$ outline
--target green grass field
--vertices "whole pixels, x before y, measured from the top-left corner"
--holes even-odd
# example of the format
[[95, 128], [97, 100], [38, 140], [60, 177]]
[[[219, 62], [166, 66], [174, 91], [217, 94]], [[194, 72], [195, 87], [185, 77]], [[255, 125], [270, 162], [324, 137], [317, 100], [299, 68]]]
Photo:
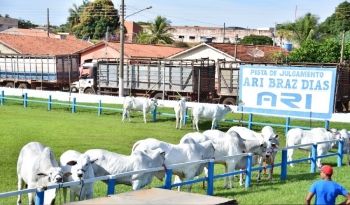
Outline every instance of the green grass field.
[[[102, 116], [97, 116], [97, 110], [77, 108], [77, 113], [72, 114], [70, 108], [59, 105], [53, 105], [52, 111], [47, 111], [47, 104], [40, 104], [29, 101], [29, 107], [24, 108], [20, 101], [6, 101], [4, 106], [0, 106], [0, 143], [1, 147], [0, 158], [0, 192], [12, 191], [17, 189], [16, 163], [19, 152], [22, 146], [31, 141], [38, 141], [52, 148], [57, 158], [66, 150], [73, 149], [82, 152], [92, 148], [101, 148], [128, 155], [134, 142], [148, 137], [152, 137], [176, 144], [185, 133], [192, 132], [192, 128], [189, 124], [181, 130], [175, 130], [175, 120], [170, 117], [160, 116], [157, 122], [152, 122], [144, 124], [140, 113], [133, 113], [132, 122], [121, 123], [121, 114], [114, 111], [105, 111]], [[280, 168], [275, 168], [274, 176], [271, 182], [264, 178], [260, 183], [256, 182], [256, 173], [253, 174], [252, 186], [247, 190], [239, 186], [238, 179], [235, 179], [234, 188], [230, 190], [223, 189], [223, 180], [219, 179], [215, 181], [214, 195], [236, 199], [241, 204], [302, 204], [311, 183], [319, 178], [319, 173], [310, 174], [310, 165], [305, 161], [292, 168], [288, 167], [288, 179], [285, 183], [279, 180]], [[350, 191], [350, 179], [348, 175], [350, 167], [346, 166], [340, 168], [335, 168], [334, 180], [338, 181]], [[262, 122], [277, 123], [285, 124], [284, 118], [263, 117], [255, 116], [254, 120]], [[293, 125], [308, 126], [324, 126], [324, 122], [314, 121], [292, 121]], [[106, 195], [106, 185], [98, 182], [95, 186], [95, 197]], [[0, 204], [15, 204], [16, 196], [0, 200]], [[284, 128], [276, 128], [281, 140], [281, 146], [285, 145]], [[350, 129], [350, 125], [345, 123], [331, 123], [331, 127]], [[243, 119], [247, 120], [247, 116], [243, 116], [239, 114], [231, 114], [226, 118], [233, 119]], [[336, 166], [336, 157], [329, 157], [322, 162]], [[193, 187], [193, 192], [206, 194], [199, 183]], [[130, 191], [129, 187], [117, 184], [116, 191], [121, 192]], [[222, 122], [219, 127], [225, 132], [232, 124]], [[199, 125], [202, 131], [210, 128], [210, 122], [205, 122]], [[307, 152], [297, 151], [294, 158], [307, 156]], [[215, 173], [222, 173], [223, 169], [222, 165], [215, 165]], [[152, 187], [162, 184], [155, 178]], [[172, 109], [160, 108], [161, 112], [172, 112]], [[63, 202], [62, 195], [59, 195], [56, 202]], [[277, 156], [277, 162], [281, 159], [280, 152]], [[258, 130], [262, 127], [254, 126], [254, 129]], [[115, 107], [119, 106], [109, 105]]]

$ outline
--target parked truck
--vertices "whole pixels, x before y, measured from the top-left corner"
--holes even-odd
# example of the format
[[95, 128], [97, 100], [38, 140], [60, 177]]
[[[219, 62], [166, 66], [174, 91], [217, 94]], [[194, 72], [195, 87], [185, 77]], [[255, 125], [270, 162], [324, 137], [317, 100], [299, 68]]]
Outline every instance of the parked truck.
[[[145, 59], [129, 59], [124, 66], [124, 92], [126, 95], [145, 96], [154, 97], [160, 99], [175, 99], [181, 96], [185, 97], [192, 101], [211, 102], [215, 89], [215, 62], [209, 59], [187, 60], [167, 60]], [[117, 95], [119, 90], [119, 63], [118, 59], [99, 59], [98, 61], [84, 62], [80, 80], [72, 83], [72, 91], [78, 91], [81, 93], [93, 93]]]
[[71, 82], [78, 80], [79, 76], [79, 72], [80, 56], [78, 55], [43, 56], [23, 55], [9, 54], [0, 54], [0, 86], [16, 88], [24, 88], [59, 90], [69, 90]]

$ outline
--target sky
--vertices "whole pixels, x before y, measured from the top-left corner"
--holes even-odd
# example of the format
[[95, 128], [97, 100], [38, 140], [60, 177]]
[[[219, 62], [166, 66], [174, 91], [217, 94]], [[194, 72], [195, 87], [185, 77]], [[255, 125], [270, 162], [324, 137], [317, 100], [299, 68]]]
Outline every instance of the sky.
[[[345, 1], [343, 0], [124, 0], [126, 7], [126, 16], [152, 5], [152, 9], [146, 10], [131, 16], [127, 20], [151, 22], [159, 15], [163, 16], [170, 20], [171, 25], [222, 27], [225, 23], [226, 27], [235, 26], [246, 28], [264, 28], [273, 27], [278, 23], [293, 22], [296, 18], [301, 17], [309, 12], [319, 17], [319, 22], [323, 22], [328, 17], [334, 13], [336, 6]], [[46, 24], [46, 17], [47, 7], [50, 11], [50, 25], [59, 25], [65, 23], [69, 14], [68, 11], [75, 2], [78, 6], [82, 4], [82, 0], [0, 0], [0, 15], [10, 14], [11, 17], [29, 20], [36, 24], [42, 25]], [[112, 0], [116, 8], [119, 9], [121, 0]]]

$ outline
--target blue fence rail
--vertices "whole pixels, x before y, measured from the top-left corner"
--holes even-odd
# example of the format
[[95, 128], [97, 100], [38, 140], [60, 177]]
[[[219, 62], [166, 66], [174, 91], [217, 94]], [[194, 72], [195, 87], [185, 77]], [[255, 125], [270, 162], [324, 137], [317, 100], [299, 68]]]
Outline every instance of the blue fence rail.
[[[43, 100], [32, 100], [28, 98], [28, 94], [26, 93], [23, 94], [23, 99], [10, 97], [5, 96], [4, 90], [2, 90], [0, 97], [0, 105], [5, 105], [5, 100], [22, 101], [24, 106], [22, 107], [27, 108], [29, 102], [41, 103], [42, 104], [47, 104], [48, 111], [51, 111], [53, 105], [60, 105], [70, 107], [72, 113], [76, 113], [78, 108], [85, 108], [97, 110], [97, 115], [100, 116], [103, 114], [103, 110], [109, 110], [118, 112], [122, 113], [122, 108], [103, 107], [101, 100], [99, 100], [97, 106], [91, 105], [86, 105], [78, 104], [76, 99], [74, 96], [71, 100], [71, 102], [52, 102], [52, 98], [49, 94], [47, 101]], [[254, 122], [254, 116], [251, 112], [248, 115], [248, 121], [242, 120], [237, 120], [233, 119], [225, 120], [227, 122], [232, 122], [246, 124], [249, 129], [252, 129], [252, 125], [259, 125], [263, 126], [267, 125], [275, 127], [285, 127], [285, 135], [290, 128], [296, 128], [296, 127], [304, 129], [310, 129], [310, 127], [296, 126], [291, 125], [291, 118], [286, 116], [284, 124], [270, 123], [258, 122]], [[175, 117], [175, 113], [164, 113], [158, 112], [157, 106], [151, 113], [152, 117], [152, 121], [157, 121], [157, 117], [162, 115], [163, 116]], [[185, 119], [183, 123], [186, 124], [190, 117], [188, 113], [188, 109], [186, 109], [185, 115]], [[327, 119], [324, 122], [324, 127], [329, 130], [330, 123]]]
[[[224, 159], [230, 159], [238, 157], [247, 157], [247, 169], [218, 175], [214, 175], [215, 163], [218, 159], [211, 159], [170, 165], [165, 168], [161, 167], [144, 170], [140, 170], [113, 175], [103, 176], [80, 181], [67, 182], [48, 186], [45, 190], [41, 188], [35, 189], [28, 189], [3, 193], [0, 193], [0, 198], [15, 196], [22, 194], [36, 192], [36, 198], [35, 200], [37, 205], [42, 205], [44, 201], [44, 191], [50, 189], [55, 189], [89, 183], [97, 181], [107, 181], [107, 195], [111, 195], [115, 194], [116, 178], [119, 177], [128, 176], [136, 174], [160, 171], [165, 170], [165, 184], [161, 187], [165, 189], [170, 189], [174, 187], [192, 184], [205, 181], [207, 182], [207, 195], [214, 195], [214, 179], [245, 173], [246, 174], [245, 187], [247, 190], [251, 185], [251, 180], [252, 172], [255, 171], [261, 170], [266, 167], [253, 167], [253, 156], [250, 152], [238, 155], [224, 157]], [[282, 152], [281, 157], [281, 163], [276, 163], [276, 164], [267, 166], [266, 168], [277, 167], [281, 167], [280, 178], [281, 182], [287, 179], [288, 164], [293, 163], [299, 163], [305, 161], [311, 160], [310, 170], [311, 174], [316, 172], [316, 159], [333, 156], [337, 156], [337, 166], [342, 167], [343, 149], [344, 142], [341, 140], [332, 140], [330, 141], [319, 142], [314, 144], [304, 144], [283, 148], [277, 152]], [[201, 164], [203, 163], [207, 163], [208, 171], [208, 176], [175, 184], [172, 183], [173, 169], [179, 167], [191, 164]], [[312, 146], [311, 152], [312, 156], [308, 158], [303, 158], [291, 161], [287, 161], [287, 149], [295, 149], [306, 146]], [[337, 153], [332, 153], [320, 156], [317, 155], [317, 145], [325, 143], [330, 143], [333, 142], [338, 142], [338, 149]]]

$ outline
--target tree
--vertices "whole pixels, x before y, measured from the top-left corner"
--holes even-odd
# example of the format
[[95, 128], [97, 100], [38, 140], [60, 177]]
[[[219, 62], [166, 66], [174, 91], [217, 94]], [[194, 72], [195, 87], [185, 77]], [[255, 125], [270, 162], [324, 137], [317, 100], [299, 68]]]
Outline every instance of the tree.
[[19, 19], [18, 22], [18, 28], [22, 28], [26, 29], [38, 27], [39, 26], [35, 24], [28, 20]]
[[154, 22], [151, 23], [149, 32], [142, 32], [137, 35], [137, 43], [154, 44], [171, 44], [175, 41], [172, 39], [172, 35], [168, 32], [173, 28], [169, 27], [171, 22], [164, 17], [158, 16], [157, 16]]
[[253, 35], [248, 35], [250, 36], [245, 36], [240, 42], [241, 44], [258, 45], [271, 45], [273, 44], [273, 40], [269, 37], [265, 36]]
[[350, 3], [346, 1], [337, 6], [334, 13], [329, 17], [321, 24], [320, 25], [320, 32], [327, 36], [334, 36], [340, 34], [340, 32], [345, 31], [349, 31], [350, 29]]
[[309, 13], [308, 13], [303, 17], [301, 17], [297, 19], [294, 23], [289, 23], [279, 24], [276, 26], [277, 32], [277, 34], [279, 30], [289, 31], [291, 35], [292, 41], [299, 45], [303, 44], [306, 40], [314, 39], [317, 37], [318, 21], [318, 17]]
[[108, 27], [112, 34], [118, 26], [119, 17], [118, 12], [114, 7], [114, 3], [110, 0], [97, 0], [87, 4], [84, 8], [80, 15], [79, 19], [79, 23], [72, 28], [74, 34], [80, 38], [100, 39], [104, 37]]

